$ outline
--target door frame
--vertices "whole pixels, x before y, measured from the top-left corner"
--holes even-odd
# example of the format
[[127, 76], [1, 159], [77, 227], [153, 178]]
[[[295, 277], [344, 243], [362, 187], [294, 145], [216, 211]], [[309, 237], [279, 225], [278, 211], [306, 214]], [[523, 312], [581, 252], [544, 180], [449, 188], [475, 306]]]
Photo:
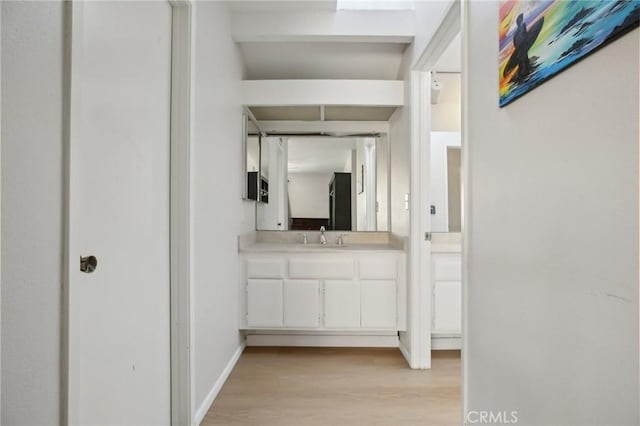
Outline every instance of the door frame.
[[191, 396], [195, 394], [194, 384], [191, 378], [193, 342], [191, 336], [193, 321], [191, 309], [190, 258], [191, 215], [190, 179], [191, 169], [190, 137], [192, 104], [191, 93], [191, 2], [187, 0], [169, 0], [172, 8], [171, 77], [170, 182], [170, 312], [171, 329], [170, 334], [171, 356], [171, 425], [192, 425], [194, 409]]
[[[190, 136], [192, 101], [191, 96], [191, 0], [167, 0], [172, 9], [171, 38], [170, 139], [170, 180], [168, 188], [170, 203], [170, 227], [169, 231], [170, 259], [170, 372], [171, 425], [192, 425], [194, 409], [192, 405], [193, 385], [191, 374], [193, 344], [190, 331], [193, 321], [191, 313], [190, 254], [190, 238], [191, 234], [190, 209]], [[69, 389], [68, 384], [69, 364], [69, 300], [70, 260], [69, 245], [70, 183], [71, 73], [73, 37], [73, 8], [77, 2], [66, 2], [64, 25], [66, 29], [64, 68], [63, 95], [64, 185], [63, 201], [65, 208], [64, 217], [62, 313], [62, 333], [60, 369], [60, 424], [67, 425], [69, 418]]]
[[[442, 21], [417, 61], [411, 72], [412, 125], [411, 136], [411, 203], [410, 211], [411, 221], [411, 237], [410, 268], [412, 293], [415, 297], [411, 297], [411, 368], [431, 369], [431, 349], [433, 284], [431, 278], [431, 219], [429, 214], [430, 186], [431, 110], [431, 84], [432, 68], [457, 34], [462, 31], [462, 0], [453, 0]], [[465, 233], [464, 213], [467, 191], [463, 190], [462, 228], [463, 236], [463, 264], [462, 345], [464, 350], [464, 338], [466, 326], [465, 281]], [[467, 186], [466, 171], [464, 116], [463, 111], [462, 160], [462, 180]], [[466, 91], [463, 83], [462, 102], [466, 103], [465, 95]], [[463, 80], [465, 74], [463, 60]]]

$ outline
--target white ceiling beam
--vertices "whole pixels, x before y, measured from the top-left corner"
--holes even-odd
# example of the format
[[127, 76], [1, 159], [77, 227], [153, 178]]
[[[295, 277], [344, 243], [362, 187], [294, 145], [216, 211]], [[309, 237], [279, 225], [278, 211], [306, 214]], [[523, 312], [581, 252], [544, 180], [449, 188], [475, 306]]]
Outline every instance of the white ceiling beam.
[[242, 104], [248, 106], [284, 106], [327, 105], [336, 106], [345, 105], [370, 106], [404, 106], [404, 81], [392, 80], [244, 80], [242, 84]]
[[344, 42], [411, 43], [415, 35], [415, 13], [411, 11], [332, 11], [313, 11], [295, 12], [276, 13], [233, 13], [232, 18], [232, 34], [234, 41], [241, 43], [248, 42]]
[[389, 123], [385, 121], [284, 121], [266, 121], [258, 121], [258, 125], [261, 131], [269, 133], [322, 133], [343, 134], [366, 133], [389, 133]]

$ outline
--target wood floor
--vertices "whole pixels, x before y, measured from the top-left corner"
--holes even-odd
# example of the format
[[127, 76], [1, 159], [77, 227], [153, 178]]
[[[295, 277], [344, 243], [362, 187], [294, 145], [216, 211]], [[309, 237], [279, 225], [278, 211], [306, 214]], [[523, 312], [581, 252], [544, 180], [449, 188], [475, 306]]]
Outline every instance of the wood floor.
[[460, 351], [435, 351], [433, 357], [431, 370], [410, 370], [398, 349], [332, 348], [247, 348], [202, 423], [203, 426], [226, 426], [245, 425], [270, 426], [444, 426], [461, 424]]

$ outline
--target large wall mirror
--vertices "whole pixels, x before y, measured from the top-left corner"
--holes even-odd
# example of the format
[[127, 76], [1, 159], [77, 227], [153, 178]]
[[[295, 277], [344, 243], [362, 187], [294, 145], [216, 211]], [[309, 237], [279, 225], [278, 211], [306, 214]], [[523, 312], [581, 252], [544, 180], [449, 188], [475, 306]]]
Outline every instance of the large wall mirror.
[[461, 178], [461, 132], [431, 132], [431, 223], [433, 232], [461, 232], [462, 183]]
[[289, 231], [302, 230], [319, 230], [323, 225], [326, 230], [351, 231], [387, 231], [389, 227], [389, 148], [387, 135], [382, 134], [355, 136], [289, 135], [261, 134], [255, 125], [248, 121], [246, 135], [246, 154], [247, 198], [256, 201], [256, 229]]
[[264, 201], [264, 198], [268, 192], [265, 186], [268, 185], [264, 176], [266, 169], [261, 174], [260, 142], [261, 136], [256, 123], [247, 114], [243, 114], [243, 144], [244, 148], [243, 171], [245, 178], [243, 184], [243, 199], [258, 201]]

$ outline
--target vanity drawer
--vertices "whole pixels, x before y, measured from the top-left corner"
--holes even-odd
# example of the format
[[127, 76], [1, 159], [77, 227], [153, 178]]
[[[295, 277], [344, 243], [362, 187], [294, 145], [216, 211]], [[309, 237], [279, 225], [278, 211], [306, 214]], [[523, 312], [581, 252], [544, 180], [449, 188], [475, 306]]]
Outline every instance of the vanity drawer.
[[444, 257], [434, 256], [433, 261], [433, 276], [435, 281], [461, 281], [462, 270], [461, 265], [461, 259], [458, 257]]
[[284, 259], [272, 258], [249, 258], [247, 261], [247, 278], [285, 278], [285, 264]]
[[369, 257], [360, 259], [359, 263], [360, 279], [390, 279], [395, 280], [397, 277], [397, 259], [393, 256], [381, 256], [379, 257]]
[[354, 263], [353, 259], [341, 259], [337, 258], [331, 259], [307, 258], [293, 258], [289, 260], [289, 278], [320, 279], [352, 279], [354, 276]]

